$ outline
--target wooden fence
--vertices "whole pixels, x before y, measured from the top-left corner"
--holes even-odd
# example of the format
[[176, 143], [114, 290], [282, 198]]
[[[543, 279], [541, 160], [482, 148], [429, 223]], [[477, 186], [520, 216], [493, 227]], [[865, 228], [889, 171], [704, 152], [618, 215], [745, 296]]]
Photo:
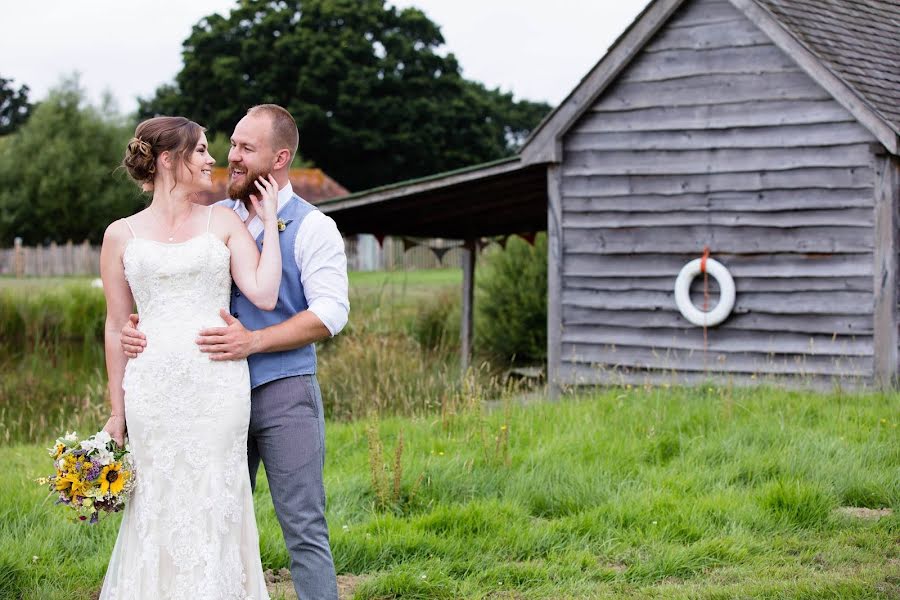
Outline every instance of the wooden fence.
[[460, 268], [462, 257], [461, 242], [457, 240], [437, 239], [417, 240], [415, 247], [410, 241], [393, 237], [385, 237], [380, 245], [372, 235], [360, 235], [345, 238], [345, 248], [348, 261], [348, 269], [352, 271], [399, 271], [453, 267]]
[[[429, 269], [447, 267], [460, 267], [461, 255], [458, 241], [437, 239], [420, 241], [421, 245], [413, 247], [402, 239], [387, 237], [380, 246], [373, 236], [353, 236], [344, 239], [349, 269], [353, 271], [408, 270]], [[13, 248], [0, 248], [0, 275], [21, 277], [28, 276], [98, 276], [100, 247], [91, 245], [88, 241], [78, 244], [71, 242], [60, 245], [53, 243], [47, 246], [27, 247], [18, 242]]]
[[61, 245], [53, 243], [47, 246], [25, 247], [18, 239], [14, 247], [0, 249], [0, 275], [33, 276], [99, 275], [99, 246], [93, 246], [87, 241], [77, 245], [71, 242]]

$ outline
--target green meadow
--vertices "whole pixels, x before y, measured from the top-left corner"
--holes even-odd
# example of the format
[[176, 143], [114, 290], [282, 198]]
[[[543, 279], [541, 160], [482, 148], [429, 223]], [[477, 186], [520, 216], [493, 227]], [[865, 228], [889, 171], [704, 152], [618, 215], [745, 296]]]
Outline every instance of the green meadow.
[[[418, 598], [896, 598], [900, 592], [900, 453], [896, 397], [884, 395], [818, 394], [761, 389], [608, 389], [550, 404], [502, 407], [488, 413], [471, 406], [441, 417], [399, 418], [328, 424], [326, 479], [334, 556], [339, 574], [358, 574], [353, 599]], [[118, 525], [116, 516], [93, 527], [71, 525], [33, 481], [51, 464], [41, 445], [14, 445], [0, 449], [0, 459], [8, 471], [0, 496], [0, 597], [41, 600], [90, 598], [100, 585]], [[279, 569], [289, 562], [264, 483], [255, 495], [265, 568]], [[892, 509], [893, 514], [870, 519], [841, 512], [841, 507]]]
[[[558, 402], [522, 403], [523, 391], [502, 385], [502, 370], [485, 366], [460, 379], [452, 328], [458, 306], [458, 272], [353, 275], [351, 327], [321, 348], [322, 379], [328, 407], [326, 483], [333, 554], [348, 599], [780, 598], [900, 598], [900, 398], [897, 394], [788, 391], [774, 388], [633, 386], [572, 390]], [[73, 525], [34, 480], [52, 467], [45, 448], [67, 428], [86, 433], [100, 425], [103, 413], [102, 351], [88, 327], [97, 310], [85, 282], [0, 281], [0, 326], [6, 343], [2, 357], [0, 460], [7, 472], [0, 490], [0, 599], [89, 600], [99, 589], [117, 531], [118, 515], [93, 526]], [[255, 496], [264, 567], [278, 571], [289, 563], [264, 478]]]

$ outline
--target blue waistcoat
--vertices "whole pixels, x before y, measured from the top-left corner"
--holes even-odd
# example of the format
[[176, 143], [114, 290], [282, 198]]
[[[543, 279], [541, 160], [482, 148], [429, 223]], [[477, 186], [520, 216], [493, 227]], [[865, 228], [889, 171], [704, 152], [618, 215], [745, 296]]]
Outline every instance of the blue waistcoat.
[[[286, 223], [285, 230], [279, 232], [282, 261], [282, 275], [277, 303], [273, 311], [260, 310], [242, 294], [236, 285], [232, 285], [231, 312], [248, 330], [257, 330], [280, 323], [305, 310], [308, 306], [300, 276], [300, 271], [295, 259], [294, 246], [300, 224], [309, 213], [318, 209], [295, 195], [278, 211], [278, 218]], [[298, 375], [316, 374], [316, 354], [314, 344], [291, 350], [253, 354], [248, 357], [251, 385], [252, 389], [275, 380]], [[234, 200], [224, 200], [218, 204], [232, 208], [236, 205]], [[255, 240], [261, 251], [264, 231]]]

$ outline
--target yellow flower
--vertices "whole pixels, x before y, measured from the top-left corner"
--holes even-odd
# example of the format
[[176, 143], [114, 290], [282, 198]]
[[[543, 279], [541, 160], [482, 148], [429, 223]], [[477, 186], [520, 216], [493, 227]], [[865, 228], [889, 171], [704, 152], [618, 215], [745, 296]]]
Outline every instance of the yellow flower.
[[78, 473], [69, 472], [58, 477], [55, 483], [56, 489], [59, 491], [63, 491], [71, 489], [71, 494], [76, 495], [76, 486], [81, 489], [82, 484]]
[[127, 471], [122, 471], [122, 464], [118, 462], [114, 462], [104, 468], [100, 476], [101, 492], [105, 495], [108, 493], [117, 494], [121, 492], [129, 475]]
[[58, 459], [63, 453], [65, 450], [65, 446], [62, 444], [56, 444], [55, 450], [53, 455], [54, 459]]
[[91, 485], [87, 482], [79, 481], [73, 481], [70, 492], [72, 496], [79, 496], [83, 497]]

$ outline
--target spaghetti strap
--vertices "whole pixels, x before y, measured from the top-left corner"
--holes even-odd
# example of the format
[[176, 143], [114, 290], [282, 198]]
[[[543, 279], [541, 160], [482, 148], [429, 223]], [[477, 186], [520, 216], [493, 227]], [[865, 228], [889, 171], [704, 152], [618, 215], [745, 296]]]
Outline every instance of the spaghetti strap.
[[137, 237], [132, 227], [127, 218], [126, 218], [121, 219], [125, 222], [133, 237], [137, 239]]
[[209, 206], [208, 216], [207, 227], [206, 231], [209, 232], [210, 228], [211, 218], [213, 210], [213, 205]]

